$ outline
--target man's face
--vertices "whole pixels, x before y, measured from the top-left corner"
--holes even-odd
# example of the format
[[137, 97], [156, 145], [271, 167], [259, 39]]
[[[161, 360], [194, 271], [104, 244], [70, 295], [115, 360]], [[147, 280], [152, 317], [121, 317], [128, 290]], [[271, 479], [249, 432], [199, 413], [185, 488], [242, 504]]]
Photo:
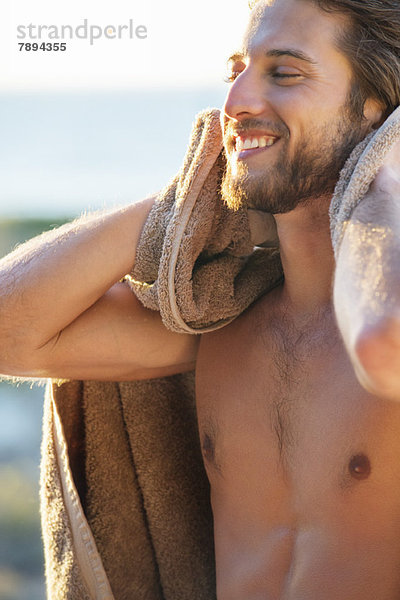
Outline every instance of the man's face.
[[300, 203], [332, 193], [340, 171], [353, 148], [366, 135], [365, 124], [352, 113], [349, 100], [352, 72], [348, 60], [335, 46], [339, 31], [350, 24], [341, 15], [325, 13], [308, 0], [277, 0], [270, 6], [261, 0], [253, 11], [241, 50], [230, 59], [230, 71], [233, 81], [224, 106], [223, 122], [227, 167], [221, 191], [229, 205], [235, 207], [244, 202], [249, 206], [277, 214], [292, 210]]

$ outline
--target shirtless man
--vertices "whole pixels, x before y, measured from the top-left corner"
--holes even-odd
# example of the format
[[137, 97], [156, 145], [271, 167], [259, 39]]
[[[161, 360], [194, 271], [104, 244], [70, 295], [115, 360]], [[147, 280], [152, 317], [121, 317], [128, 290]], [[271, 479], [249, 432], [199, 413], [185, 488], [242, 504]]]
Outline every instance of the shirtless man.
[[[389, 108], [382, 98], [366, 96], [360, 105], [353, 65], [343, 51], [342, 33], [351, 31], [351, 18], [341, 12], [327, 12], [309, 0], [262, 0], [255, 6], [240, 50], [231, 58], [231, 85], [222, 114], [228, 166], [223, 190], [228, 203], [243, 202], [275, 214], [285, 277], [284, 283], [258, 301], [231, 325], [201, 337], [171, 333], [162, 326], [159, 315], [143, 308], [120, 279], [132, 269], [135, 245], [153, 200], [81, 220], [26, 244], [0, 263], [0, 371], [15, 375], [84, 379], [125, 380], [161, 376], [196, 368], [199, 429], [207, 472], [210, 480], [214, 518], [218, 600], [395, 600], [400, 598], [400, 381], [396, 368], [400, 349], [398, 255], [400, 244], [400, 147], [392, 150], [362, 203], [354, 211], [335, 266], [329, 230], [328, 207], [337, 176], [352, 147], [385, 118]], [[248, 149], [246, 141], [263, 138], [258, 148]]]

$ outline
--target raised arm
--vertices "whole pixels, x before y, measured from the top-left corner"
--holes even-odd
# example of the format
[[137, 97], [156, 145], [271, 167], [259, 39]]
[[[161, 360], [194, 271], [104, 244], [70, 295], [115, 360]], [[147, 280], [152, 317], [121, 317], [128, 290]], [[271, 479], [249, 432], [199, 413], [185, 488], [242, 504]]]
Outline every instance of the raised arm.
[[334, 287], [334, 301], [339, 326], [359, 380], [369, 391], [384, 397], [400, 400], [400, 144], [398, 143], [387, 156], [367, 195], [354, 211], [343, 238], [337, 264]]
[[137, 300], [127, 284], [118, 281], [131, 270], [140, 233], [155, 199], [151, 198], [126, 207], [85, 217], [40, 236], [21, 246], [0, 261], [0, 373], [17, 376], [112, 380], [127, 380], [162, 376], [193, 368], [198, 344], [197, 336], [175, 334], [165, 329], [157, 312], [145, 309]]

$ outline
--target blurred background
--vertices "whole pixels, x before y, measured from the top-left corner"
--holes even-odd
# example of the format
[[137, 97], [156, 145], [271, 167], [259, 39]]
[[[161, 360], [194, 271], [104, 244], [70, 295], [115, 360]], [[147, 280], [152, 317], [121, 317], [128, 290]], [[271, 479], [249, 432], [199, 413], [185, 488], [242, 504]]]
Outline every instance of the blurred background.
[[[228, 88], [224, 82], [226, 59], [237, 47], [248, 17], [247, 0], [204, 0], [200, 2], [173, 0], [115, 0], [102, 6], [93, 0], [71, 0], [63, 5], [52, 0], [2, 0], [0, 11], [0, 210], [0, 256], [6, 254], [20, 242], [77, 216], [84, 211], [133, 202], [162, 188], [180, 167], [195, 113], [208, 106], [221, 106]], [[43, 388], [34, 383], [12, 384], [4, 380], [0, 384], [0, 600], [44, 600], [43, 562], [39, 520], [38, 489]], [[20, 50], [18, 43], [51, 41], [43, 34], [42, 40], [17, 39], [17, 27], [35, 25], [78, 27], [85, 21], [101, 27], [129, 24], [144, 25], [147, 29], [146, 39], [98, 39], [92, 45], [88, 39], [66, 39], [66, 52]]]

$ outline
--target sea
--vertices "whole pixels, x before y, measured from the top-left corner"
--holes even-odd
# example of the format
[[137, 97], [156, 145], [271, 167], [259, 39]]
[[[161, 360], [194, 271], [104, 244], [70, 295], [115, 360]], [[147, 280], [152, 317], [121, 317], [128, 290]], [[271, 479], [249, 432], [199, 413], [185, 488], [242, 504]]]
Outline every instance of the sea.
[[75, 216], [83, 211], [132, 202], [162, 189], [179, 168], [189, 139], [192, 124], [196, 114], [206, 107], [222, 107], [227, 87], [222, 81], [221, 86], [210, 89], [202, 88], [170, 88], [120, 91], [0, 93], [0, 217], [54, 217]]

